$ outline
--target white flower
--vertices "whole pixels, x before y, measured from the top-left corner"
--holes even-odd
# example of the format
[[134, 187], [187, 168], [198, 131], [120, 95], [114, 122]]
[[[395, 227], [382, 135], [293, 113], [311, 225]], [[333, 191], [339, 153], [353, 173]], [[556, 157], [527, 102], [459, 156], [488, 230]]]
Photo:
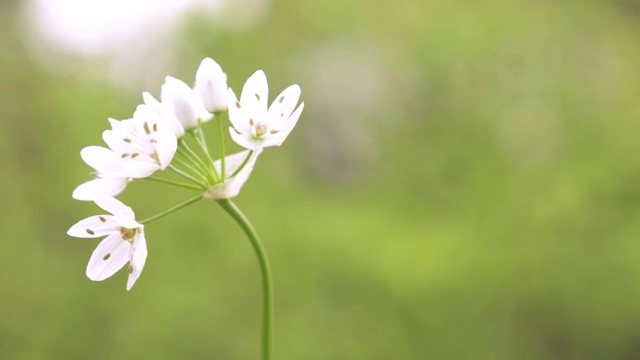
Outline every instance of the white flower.
[[[234, 176], [227, 178], [223, 183], [217, 184], [208, 189], [202, 196], [206, 199], [221, 199], [232, 198], [238, 195], [242, 187], [248, 178], [260, 153], [254, 152], [249, 158], [243, 168]], [[233, 175], [244, 162], [249, 153], [249, 149], [241, 152], [229, 155], [225, 157], [225, 170], [228, 175]], [[219, 174], [221, 171], [221, 161], [219, 160], [214, 161], [214, 166]]]
[[199, 95], [192, 89], [182, 81], [169, 76], [167, 76], [161, 90], [161, 101], [175, 117], [186, 131], [197, 128], [199, 121], [207, 121], [211, 119], [213, 115], [208, 112], [203, 103]]
[[113, 197], [121, 193], [126, 187], [129, 181], [127, 178], [113, 177], [103, 177], [99, 174], [97, 174], [95, 179], [84, 183], [78, 186], [73, 192], [72, 197], [77, 200], [90, 201], [98, 197], [107, 196]]
[[143, 98], [144, 104], [154, 111], [160, 116], [165, 119], [166, 123], [170, 124], [171, 128], [173, 128], [175, 134], [177, 138], [181, 138], [184, 134], [184, 129], [182, 125], [175, 116], [172, 110], [165, 104], [163, 104], [156, 99], [148, 92], [143, 92]]
[[81, 157], [85, 162], [96, 170], [102, 177], [125, 178], [143, 178], [149, 176], [158, 170], [164, 170], [170, 163], [177, 149], [177, 139], [173, 131], [160, 115], [149, 106], [145, 105], [140, 105], [134, 114], [134, 118], [121, 121], [110, 119], [112, 129], [103, 132], [103, 139], [108, 145], [109, 149], [97, 146], [90, 146], [81, 150]]
[[97, 205], [112, 215], [96, 215], [80, 221], [71, 227], [66, 234], [70, 236], [81, 238], [94, 238], [106, 236], [99, 244], [92, 254], [86, 270], [87, 277], [94, 281], [101, 281], [111, 276], [128, 263], [128, 273], [127, 290], [130, 290], [140, 275], [147, 259], [147, 249], [144, 231], [144, 226], [136, 222], [133, 210], [114, 198], [110, 197], [103, 197], [95, 199]]
[[227, 76], [222, 70], [219, 64], [210, 58], [205, 58], [201, 63], [197, 71], [194, 90], [200, 97], [205, 107], [209, 112], [214, 113], [227, 110], [227, 94], [228, 90], [227, 81]]
[[281, 145], [296, 124], [304, 107], [304, 102], [293, 112], [299, 99], [301, 91], [299, 85], [291, 85], [280, 94], [267, 110], [268, 85], [266, 77], [263, 71], [259, 70], [248, 79], [243, 88], [239, 102], [233, 90], [229, 89], [228, 102], [229, 118], [232, 124], [230, 131], [231, 136], [236, 143], [245, 148], [261, 152], [263, 147]]

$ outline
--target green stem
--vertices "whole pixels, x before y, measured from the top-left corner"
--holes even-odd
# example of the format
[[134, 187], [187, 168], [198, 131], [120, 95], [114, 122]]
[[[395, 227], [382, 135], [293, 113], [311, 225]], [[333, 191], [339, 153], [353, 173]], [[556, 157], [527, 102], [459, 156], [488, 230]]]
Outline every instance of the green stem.
[[202, 194], [200, 194], [183, 202], [167, 210], [149, 218], [148, 218], [138, 222], [141, 224], [145, 224], [151, 222], [181, 209], [198, 201], [202, 199]]
[[[200, 185], [205, 188], [207, 188], [206, 184], [187, 173], [170, 164], [168, 168], [175, 172], [179, 175], [195, 183]], [[174, 157], [174, 161], [178, 159]]]
[[248, 154], [242, 163], [229, 178], [233, 178], [235, 176], [242, 170], [249, 160], [252, 155], [254, 151], [252, 150], [250, 150]]
[[199, 124], [199, 127], [195, 129], [192, 134], [203, 151], [208, 161], [208, 169], [213, 173], [216, 178], [219, 178], [218, 173], [213, 163], [213, 160], [210, 154], [204, 134]]
[[206, 190], [206, 188], [205, 187], [187, 183], [180, 182], [168, 179], [152, 176], [145, 178], [146, 179], [158, 182], [185, 188], [195, 190], [201, 191], [202, 190]]
[[[199, 179], [200, 183], [209, 184], [209, 178], [206, 173], [204, 173], [190, 164], [194, 164], [182, 151], [177, 154], [181, 156], [177, 156], [173, 159], [182, 166], [189, 170], [194, 177], [195, 178]], [[179, 157], [182, 156], [187, 158], [187, 161]]]
[[224, 182], [226, 172], [225, 165], [225, 147], [224, 140], [223, 125], [221, 115], [219, 112], [218, 117], [218, 124], [219, 142], [221, 166], [221, 178]]
[[249, 239], [258, 258], [262, 276], [263, 294], [263, 324], [262, 341], [262, 360], [270, 360], [272, 357], [272, 340], [273, 318], [273, 292], [270, 268], [266, 253], [261, 243], [255, 230], [247, 218], [235, 204], [229, 199], [216, 200], [234, 219], [241, 227]]
[[200, 169], [202, 173], [206, 174], [209, 179], [210, 183], [213, 184], [217, 183], [217, 173], [216, 175], [207, 167], [205, 163], [188, 145], [184, 139], [180, 139], [179, 142], [180, 147], [185, 150], [185, 155], [189, 156], [196, 166]]

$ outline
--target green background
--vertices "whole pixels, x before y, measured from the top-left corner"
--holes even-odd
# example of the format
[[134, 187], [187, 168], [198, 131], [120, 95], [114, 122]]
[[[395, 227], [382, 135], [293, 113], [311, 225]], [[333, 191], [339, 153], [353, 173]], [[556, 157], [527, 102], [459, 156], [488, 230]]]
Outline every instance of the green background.
[[[209, 56], [220, 62], [236, 92], [256, 69], [265, 69], [272, 98], [289, 84], [299, 83], [306, 108], [299, 123], [282, 147], [266, 150], [236, 201], [256, 226], [269, 252], [275, 279], [276, 305], [275, 359], [640, 359], [640, 2], [633, 0], [603, 1], [432, 0], [291, 2], [271, 2], [265, 18], [251, 28], [230, 31], [201, 15], [190, 16], [165, 45], [177, 60], [163, 72], [192, 83], [200, 59]], [[258, 359], [260, 331], [260, 280], [255, 256], [240, 229], [215, 202], [202, 202], [146, 226], [149, 256], [144, 272], [130, 293], [125, 290], [125, 271], [99, 284], [89, 281], [83, 271], [98, 240], [69, 238], [64, 232], [78, 220], [101, 212], [94, 204], [70, 199], [73, 188], [88, 179], [89, 168], [78, 157], [81, 147], [100, 144], [107, 117], [129, 118], [145, 90], [158, 96], [163, 75], [153, 80], [153, 86], [114, 84], [98, 64], [68, 55], [65, 71], [54, 71], [61, 57], [31, 51], [23, 35], [26, 30], [17, 13], [19, 2], [0, 3], [0, 188], [0, 359]], [[191, 191], [135, 180], [121, 197], [143, 219], [192, 196]], [[214, 142], [215, 126], [206, 124], [209, 141]]]

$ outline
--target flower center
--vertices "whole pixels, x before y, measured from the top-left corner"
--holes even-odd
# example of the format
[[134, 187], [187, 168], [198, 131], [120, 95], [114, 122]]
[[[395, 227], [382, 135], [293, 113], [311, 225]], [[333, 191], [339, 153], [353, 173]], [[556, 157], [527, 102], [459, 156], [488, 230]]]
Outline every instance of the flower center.
[[133, 240], [137, 232], [137, 229], [131, 229], [122, 227], [121, 226], [119, 230], [123, 239], [131, 243], [133, 243]]
[[266, 133], [267, 131], [267, 126], [263, 124], [259, 123], [257, 123], [254, 127], [256, 132], [256, 136], [259, 137], [260, 137]]

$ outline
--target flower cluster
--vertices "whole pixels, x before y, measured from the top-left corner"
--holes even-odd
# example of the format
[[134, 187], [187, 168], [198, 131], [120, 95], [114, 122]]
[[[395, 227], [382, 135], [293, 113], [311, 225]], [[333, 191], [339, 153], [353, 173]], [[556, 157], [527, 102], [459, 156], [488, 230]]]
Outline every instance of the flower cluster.
[[[103, 132], [103, 140], [107, 146], [90, 146], [81, 150], [81, 157], [93, 170], [93, 179], [78, 186], [73, 193], [73, 199], [93, 202], [110, 214], [92, 216], [73, 225], [67, 232], [70, 236], [84, 238], [105, 237], [91, 255], [86, 274], [91, 280], [100, 281], [109, 277], [127, 264], [129, 273], [127, 290], [131, 289], [144, 267], [147, 255], [144, 224], [200, 199], [228, 199], [236, 196], [248, 178], [258, 157], [265, 147], [281, 145], [296, 124], [304, 107], [304, 102], [297, 107], [301, 92], [299, 85], [291, 85], [276, 97], [270, 107], [267, 103], [268, 85], [264, 71], [258, 70], [246, 81], [239, 99], [227, 85], [227, 76], [213, 59], [205, 58], [197, 71], [193, 88], [178, 79], [167, 76], [162, 87], [159, 101], [147, 92], [143, 93], [143, 103], [137, 107], [131, 118], [122, 120], [109, 119], [111, 128]], [[114, 198], [122, 192], [133, 179], [148, 179], [198, 191], [198, 196], [146, 221], [137, 221], [131, 208]], [[213, 161], [201, 124], [215, 118], [218, 122], [220, 159]], [[223, 114], [228, 111], [230, 137], [245, 150], [225, 156]], [[189, 182], [181, 182], [154, 174], [168, 170]], [[198, 145], [194, 150], [188, 143], [187, 135]]]

